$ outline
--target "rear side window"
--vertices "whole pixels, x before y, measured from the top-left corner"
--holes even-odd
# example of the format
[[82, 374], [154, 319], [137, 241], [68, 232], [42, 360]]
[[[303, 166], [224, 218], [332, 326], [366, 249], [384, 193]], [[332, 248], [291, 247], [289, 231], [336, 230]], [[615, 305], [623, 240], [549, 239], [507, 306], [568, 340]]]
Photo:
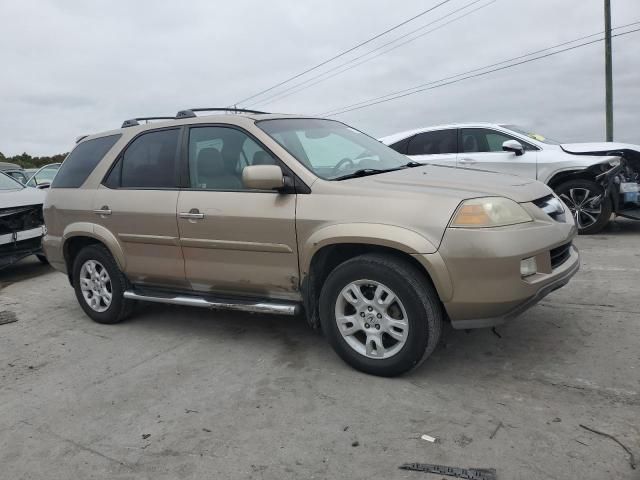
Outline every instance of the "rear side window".
[[126, 149], [115, 164], [104, 183], [109, 188], [143, 188], [156, 189], [177, 187], [177, 158], [180, 129], [166, 129], [143, 134], [134, 140]]
[[51, 184], [51, 188], [79, 188], [85, 181], [97, 165], [118, 140], [122, 135], [116, 134], [85, 141], [81, 143], [67, 156]]
[[408, 155], [420, 155], [443, 154], [457, 153], [457, 137], [455, 129], [446, 130], [426, 132], [418, 134], [411, 139], [408, 145]]

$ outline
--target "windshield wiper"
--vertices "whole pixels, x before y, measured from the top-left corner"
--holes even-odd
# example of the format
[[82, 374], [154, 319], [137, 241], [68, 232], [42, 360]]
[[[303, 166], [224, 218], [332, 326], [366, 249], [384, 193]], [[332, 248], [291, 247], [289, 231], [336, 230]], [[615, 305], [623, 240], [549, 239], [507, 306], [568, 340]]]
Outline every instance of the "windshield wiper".
[[351, 173], [334, 178], [331, 180], [338, 181], [354, 178], [362, 177], [375, 174], [393, 171], [397, 170], [405, 167], [396, 167], [394, 168], [384, 169], [380, 169], [366, 168], [357, 170]]
[[415, 167], [424, 166], [424, 164], [414, 161], [410, 161], [402, 166], [385, 169], [380, 169], [368, 168], [360, 169], [348, 174], [331, 179], [337, 181], [353, 178], [355, 178], [382, 173], [399, 170], [406, 168], [411, 168]]

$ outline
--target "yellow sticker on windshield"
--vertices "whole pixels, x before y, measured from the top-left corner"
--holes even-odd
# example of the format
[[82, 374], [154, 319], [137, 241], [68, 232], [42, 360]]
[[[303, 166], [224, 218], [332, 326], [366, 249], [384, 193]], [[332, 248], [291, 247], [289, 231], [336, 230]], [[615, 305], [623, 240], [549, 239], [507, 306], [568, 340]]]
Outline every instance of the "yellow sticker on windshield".
[[529, 136], [534, 139], [542, 142], [545, 141], [545, 137], [541, 135], [533, 133], [530, 133]]

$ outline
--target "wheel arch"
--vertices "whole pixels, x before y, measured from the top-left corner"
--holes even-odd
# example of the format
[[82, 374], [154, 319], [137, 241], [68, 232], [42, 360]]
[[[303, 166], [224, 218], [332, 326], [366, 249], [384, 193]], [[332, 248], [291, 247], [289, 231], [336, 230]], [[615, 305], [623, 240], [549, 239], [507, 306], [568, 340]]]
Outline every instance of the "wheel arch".
[[438, 289], [431, 274], [422, 262], [416, 258], [416, 254], [427, 253], [434, 253], [437, 249], [433, 244], [415, 232], [398, 227], [388, 226], [380, 226], [392, 228], [385, 229], [388, 233], [396, 229], [400, 230], [403, 234], [402, 238], [410, 241], [405, 243], [401, 238], [381, 235], [371, 237], [361, 230], [353, 230], [351, 234], [338, 237], [327, 237], [312, 236], [307, 243], [306, 255], [301, 259], [302, 292], [304, 305], [308, 322], [315, 328], [319, 327], [318, 299], [323, 284], [330, 272], [343, 262], [353, 257], [369, 253], [382, 253], [402, 259], [411, 264], [421, 272], [429, 282], [433, 284]]
[[76, 256], [82, 248], [92, 244], [101, 244], [105, 246], [112, 255], [121, 271], [124, 271], [126, 263], [124, 252], [116, 237], [108, 230], [102, 226], [86, 222], [79, 222], [68, 225], [63, 232], [63, 236], [62, 251], [69, 279], [72, 283], [73, 267], [73, 262]]

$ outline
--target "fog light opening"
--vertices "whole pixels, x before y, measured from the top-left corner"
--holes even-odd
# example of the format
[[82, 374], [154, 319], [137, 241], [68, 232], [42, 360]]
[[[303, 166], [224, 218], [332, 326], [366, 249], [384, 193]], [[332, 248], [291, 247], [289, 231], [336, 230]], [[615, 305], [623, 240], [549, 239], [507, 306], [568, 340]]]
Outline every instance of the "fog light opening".
[[535, 257], [530, 257], [525, 259], [521, 260], [520, 268], [521, 276], [525, 277], [533, 275], [537, 273], [537, 263]]

